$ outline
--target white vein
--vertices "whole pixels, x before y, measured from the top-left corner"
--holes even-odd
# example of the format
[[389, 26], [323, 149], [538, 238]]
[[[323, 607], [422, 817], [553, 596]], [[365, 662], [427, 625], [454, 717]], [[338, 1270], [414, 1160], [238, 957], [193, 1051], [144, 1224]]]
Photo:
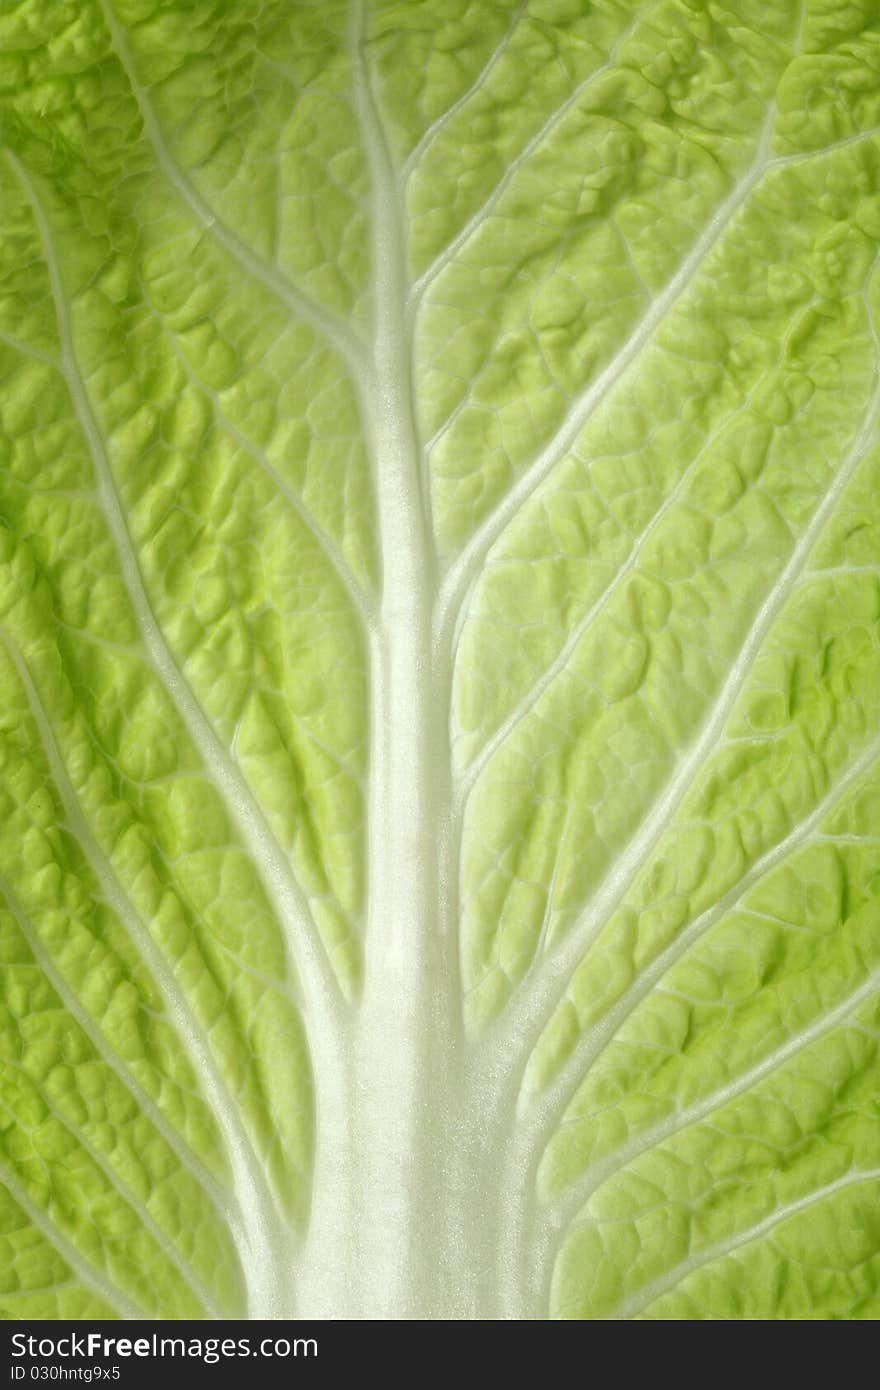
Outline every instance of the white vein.
[[880, 564], [843, 564], [814, 569], [803, 575], [799, 583], [800, 588], [840, 577], [863, 576], [880, 577]]
[[[556, 1226], [566, 1225], [570, 1215], [611, 1176], [661, 1143], [718, 1111], [757, 1085], [800, 1053], [833, 1031], [864, 1003], [876, 996], [880, 982], [880, 970], [873, 970], [861, 985], [830, 1011], [820, 1015], [809, 1025], [770, 1052], [754, 1065], [690, 1106], [674, 1111], [662, 1121], [638, 1133], [588, 1169], [561, 1194], [560, 1210], [554, 1222]], [[587, 1117], [573, 1115], [566, 1125], [575, 1125]]]
[[708, 256], [767, 171], [767, 157], [775, 112], [771, 107], [759, 140], [752, 164], [707, 223], [680, 266], [654, 300], [635, 331], [589, 385], [575, 400], [557, 431], [477, 529], [448, 570], [441, 587], [438, 608], [438, 629], [447, 630], [465, 593], [477, 575], [489, 550], [507, 525], [550, 472], [572, 448], [581, 430], [634, 362], [676, 302], [688, 288]]
[[287, 947], [298, 969], [305, 995], [306, 1012], [327, 1020], [326, 1032], [333, 1028], [336, 990], [307, 904], [291, 868], [239, 767], [220, 741], [178, 667], [158, 625], [145, 590], [103, 440], [84, 385], [74, 351], [62, 282], [48, 222], [32, 181], [14, 154], [5, 153], [31, 205], [42, 245], [55, 306], [61, 353], [61, 370], [95, 469], [97, 496], [117, 553], [120, 570], [137, 621], [147, 660], [180, 715], [201, 758], [206, 775], [213, 779], [247, 848], [255, 862], [264, 887], [282, 925]]
[[427, 127], [404, 162], [401, 171], [402, 180], [406, 182], [429, 147], [448, 124], [485, 85], [500, 60], [507, 52], [518, 24], [527, 8], [528, 0], [520, 0], [512, 11], [505, 33], [493, 48], [488, 59], [467, 89]]
[[7, 634], [0, 631], [0, 640], [14, 666], [25, 693], [69, 827], [94, 874], [103, 895], [138, 950], [162, 1000], [166, 1013], [201, 1084], [207, 1101], [216, 1116], [228, 1153], [236, 1201], [243, 1219], [229, 1228], [241, 1251], [262, 1261], [268, 1278], [273, 1276], [266, 1240], [275, 1218], [274, 1204], [262, 1166], [192, 1009], [168, 964], [117, 877], [114, 868], [97, 841], [81, 807], [31, 674], [22, 656]]
[[646, 1285], [635, 1294], [621, 1302], [609, 1316], [609, 1320], [624, 1320], [634, 1317], [650, 1304], [673, 1289], [690, 1275], [705, 1265], [722, 1258], [770, 1233], [773, 1229], [794, 1216], [852, 1186], [880, 1180], [880, 1169], [871, 1169], [850, 1174], [778, 1209], [765, 1219], [727, 1239], [692, 1255], [677, 1264], [663, 1276]]
[[840, 498], [875, 438], [880, 404], [880, 382], [875, 387], [861, 425], [844, 460], [800, 536], [778, 578], [765, 597], [718, 692], [697, 737], [678, 760], [667, 783], [627, 845], [544, 968], [543, 975], [513, 1021], [512, 1030], [517, 1037], [534, 1042], [563, 997], [571, 973], [623, 897], [671, 821], [709, 755], [718, 744], [722, 731], [769, 631], [794, 588], [802, 568]]
[[[517, 1099], [515, 1082], [508, 1094], [506, 1110], [516, 1109], [517, 1125], [510, 1139], [504, 1170], [507, 1187], [520, 1183], [527, 1190], [535, 1190], [539, 1165], [547, 1146], [559, 1126], [561, 1115], [583, 1078], [618, 1035], [621, 1026], [685, 953], [779, 865], [812, 839], [824, 820], [880, 758], [880, 736], [866, 747], [804, 820], [755, 862], [749, 871], [706, 911], [701, 914], [646, 966], [595, 1026], [583, 1032], [552, 1082], [537, 1091], [525, 1090], [527, 1070]], [[510, 1268], [528, 1264], [528, 1277], [537, 1287], [543, 1284], [542, 1269], [551, 1257], [549, 1237], [566, 1224], [594, 1186], [588, 1170], [553, 1198], [530, 1248], [526, 1208], [514, 1211], [507, 1234]], [[489, 1054], [488, 1075], [506, 1066], [504, 1051], [501, 1056]], [[609, 1159], [609, 1172], [618, 1168], [617, 1160]], [[774, 918], [774, 924], [790, 929], [790, 924]], [[749, 915], [763, 915], [747, 908]]]
[[31, 1223], [57, 1252], [79, 1281], [127, 1320], [143, 1320], [144, 1311], [126, 1296], [105, 1274], [87, 1262], [73, 1244], [32, 1200], [2, 1160], [0, 1160], [0, 1182], [6, 1187], [14, 1201]]
[[766, 174], [820, 159], [841, 149], [859, 144], [880, 134], [880, 127], [869, 129], [823, 147], [800, 153], [768, 157], [776, 109], [771, 106], [752, 166], [713, 215], [696, 243], [635, 331], [594, 381], [579, 395], [557, 431], [498, 504], [479, 525], [447, 571], [440, 593], [438, 630], [446, 634], [455, 621], [458, 608], [479, 573], [485, 558], [507, 525], [573, 445], [579, 430], [587, 423], [647, 343], [674, 302], [680, 298], [698, 272], [703, 261]]
[[777, 156], [770, 162], [770, 167], [795, 167], [860, 144], [865, 141], [873, 139], [880, 134], [880, 126], [872, 126], [848, 136], [808, 150], [791, 152]]
[[296, 288], [271, 264], [255, 253], [218, 217], [174, 159], [168, 147], [144, 85], [140, 82], [123, 33], [108, 0], [98, 0], [118, 60], [125, 74], [140, 113], [145, 132], [162, 173], [201, 226], [214, 237], [249, 276], [259, 281], [290, 313], [306, 322], [332, 344], [357, 376], [361, 377], [363, 362], [362, 346], [344, 324]]
[[567, 636], [557, 655], [539, 676], [489, 738], [463, 772], [457, 790], [457, 807], [460, 815], [481, 773], [493, 756], [527, 715], [532, 712], [541, 697], [568, 664], [578, 645], [627, 578], [634, 570], [645, 548], [665, 517], [682, 498], [707, 454], [730, 424], [729, 417], [704, 442], [641, 533], [636, 537], [624, 562]]
[[152, 1097], [110, 1047], [101, 1029], [69, 985], [42, 942], [38, 932], [6, 878], [0, 872], [0, 892], [39, 969], [74, 1021], [87, 1038], [101, 1060], [115, 1076], [179, 1161], [208, 1196], [213, 1205], [240, 1238], [240, 1212], [230, 1209], [231, 1194], [221, 1188], [215, 1177], [169, 1121]]
[[[773, 871], [807, 843], [812, 843], [824, 820], [880, 758], [880, 737], [872, 740], [802, 822], [754, 863], [748, 873], [711, 907], [701, 914], [647, 965], [596, 1026], [583, 1033], [552, 1083], [538, 1093], [521, 1090], [518, 1107], [518, 1124], [507, 1163], [510, 1170], [528, 1176], [529, 1185], [534, 1185], [540, 1160], [559, 1123], [560, 1116], [580, 1082], [619, 1033], [620, 1027], [687, 951]], [[588, 1170], [554, 1199], [549, 1224], [554, 1231], [565, 1225], [595, 1185]], [[546, 1229], [532, 1258], [533, 1267], [549, 1257]], [[523, 1217], [515, 1221], [510, 1243], [521, 1247], [526, 1239]], [[621, 1165], [614, 1155], [603, 1170], [603, 1179]], [[790, 924], [773, 918], [774, 924], [790, 930]], [[747, 906], [748, 915], [762, 916]]]
[[590, 87], [612, 71], [622, 45], [632, 34], [645, 17], [645, 13], [639, 12], [617, 38], [604, 62], [583, 77], [559, 106], [555, 107], [547, 119], [518, 153], [511, 160], [492, 192], [483, 204], [468, 220], [438, 256], [414, 282], [410, 291], [410, 301], [413, 306], [455, 257], [459, 251], [487, 221], [509, 186], [533, 153], [539, 149], [549, 135], [564, 119]]
[[172, 350], [194, 388], [209, 402], [217, 424], [225, 431], [240, 450], [255, 463], [285, 500], [331, 564], [348, 597], [359, 616], [368, 639], [375, 636], [376, 623], [375, 604], [354, 575], [342, 550], [332, 537], [317, 521], [301, 495], [277, 470], [263, 449], [252, 443], [235, 425], [225, 413], [216, 392], [196, 375], [176, 341], [172, 336]]
[[44, 351], [31, 345], [4, 331], [0, 331], [0, 343], [19, 354], [43, 365], [57, 370], [59, 365], [57, 360]]
[[222, 1316], [220, 1307], [199, 1276], [153, 1216], [148, 1206], [116, 1170], [111, 1159], [105, 1156], [86, 1136], [86, 1125], [73, 1126], [32, 1077], [27, 1077], [32, 1094], [38, 1098], [44, 1108], [45, 1114], [53, 1119], [58, 1126], [66, 1132], [94, 1167], [102, 1174], [110, 1189], [125, 1207], [132, 1213], [151, 1242], [169, 1264], [173, 1266], [200, 1309], [216, 1320]]

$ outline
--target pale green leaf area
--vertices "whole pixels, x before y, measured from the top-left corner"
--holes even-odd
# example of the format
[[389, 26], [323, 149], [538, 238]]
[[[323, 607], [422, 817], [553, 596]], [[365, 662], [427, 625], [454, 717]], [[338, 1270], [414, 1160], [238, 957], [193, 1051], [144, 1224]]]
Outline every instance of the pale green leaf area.
[[854, 1319], [880, 1315], [880, 10], [868, 0], [9, 0], [0, 7], [0, 1310], [2, 1318]]

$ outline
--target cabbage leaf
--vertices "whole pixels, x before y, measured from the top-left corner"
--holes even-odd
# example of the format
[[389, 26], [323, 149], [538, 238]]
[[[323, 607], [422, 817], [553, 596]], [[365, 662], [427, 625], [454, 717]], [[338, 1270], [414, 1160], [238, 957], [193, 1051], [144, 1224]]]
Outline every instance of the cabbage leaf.
[[871, 0], [6, 0], [0, 11], [0, 1312], [4, 1318], [850, 1319], [880, 1317], [880, 15]]

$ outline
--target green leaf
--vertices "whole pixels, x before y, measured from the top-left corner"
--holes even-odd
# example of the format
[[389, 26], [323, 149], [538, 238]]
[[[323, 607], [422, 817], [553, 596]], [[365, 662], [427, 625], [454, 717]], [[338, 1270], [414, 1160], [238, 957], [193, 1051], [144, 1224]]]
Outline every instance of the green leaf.
[[0, 1229], [3, 1318], [871, 1318], [880, 1315], [880, 104], [880, 23], [869, 1], [497, 0], [468, 7], [435, 0], [15, 0], [0, 16]]

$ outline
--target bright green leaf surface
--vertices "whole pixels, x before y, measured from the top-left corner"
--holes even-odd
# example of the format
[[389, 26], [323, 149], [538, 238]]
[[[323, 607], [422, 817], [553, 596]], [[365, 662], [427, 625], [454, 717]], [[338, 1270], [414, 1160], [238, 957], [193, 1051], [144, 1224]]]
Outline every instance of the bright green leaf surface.
[[880, 22], [870, 0], [406, 0], [244, 0], [9, 0], [0, 17], [0, 1317], [288, 1317], [849, 1319], [880, 1317]]

